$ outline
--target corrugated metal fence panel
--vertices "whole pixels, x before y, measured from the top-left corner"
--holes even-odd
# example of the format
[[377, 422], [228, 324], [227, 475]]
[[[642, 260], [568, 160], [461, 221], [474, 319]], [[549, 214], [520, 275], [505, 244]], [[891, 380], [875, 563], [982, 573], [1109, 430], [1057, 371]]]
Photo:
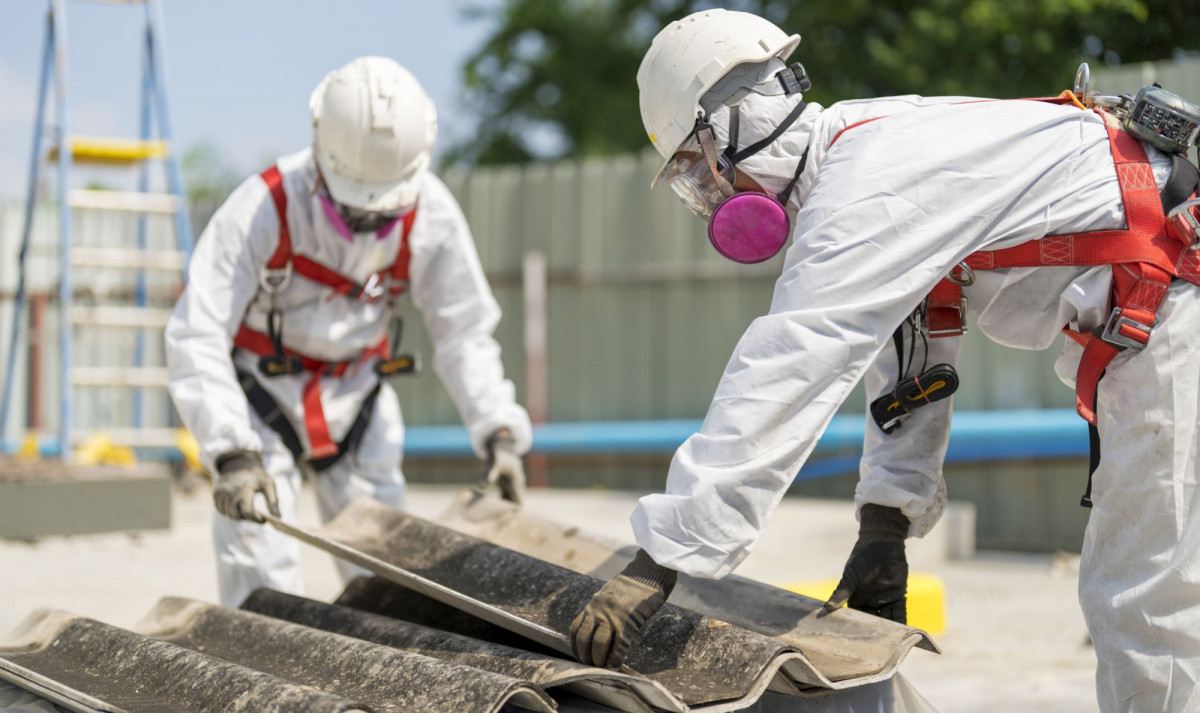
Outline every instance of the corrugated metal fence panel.
[[[41, 205], [35, 214], [29, 259], [27, 294], [49, 294], [43, 330], [40, 398], [45, 430], [54, 431], [58, 420], [58, 366], [59, 362], [57, 296], [59, 275], [58, 260], [58, 211], [51, 205]], [[17, 282], [17, 262], [24, 210], [20, 203], [0, 207], [0, 313], [0, 359], [6, 359], [12, 316], [12, 298]], [[90, 366], [127, 366], [133, 364], [134, 329], [81, 325], [75, 329], [74, 364]], [[132, 423], [132, 392], [118, 387], [77, 388], [74, 407], [77, 428], [125, 428]], [[76, 268], [73, 272], [77, 306], [125, 306], [134, 305], [134, 271], [115, 268]], [[75, 245], [82, 247], [129, 247], [136, 246], [137, 217], [131, 214], [77, 210], [74, 215]], [[5, 439], [20, 438], [28, 405], [29, 381], [27, 311], [21, 337], [23, 343], [15, 381], [14, 417]], [[153, 272], [147, 274], [147, 287], [151, 306], [171, 306], [178, 291], [179, 278], [176, 274]], [[175, 250], [173, 222], [169, 216], [152, 215], [147, 217], [147, 234], [152, 250]], [[144, 423], [152, 425], [169, 423], [173, 413], [164, 389], [146, 389]], [[160, 331], [146, 331], [146, 363], [151, 366], [165, 364]]]
[[[546, 253], [550, 275], [548, 303], [550, 419], [557, 421], [693, 417], [702, 415], [735, 342], [752, 319], [766, 310], [780, 261], [750, 269], [726, 263], [708, 247], [703, 224], [681, 207], [671, 193], [646, 190], [661, 161], [652, 152], [638, 156], [479, 170], [467, 175], [452, 173], [445, 177], [470, 221], [483, 264], [505, 315], [497, 332], [503, 346], [506, 370], [523, 394], [523, 319], [520, 271], [523, 254], [536, 249]], [[410, 423], [453, 423], [458, 415], [427, 374], [397, 381]], [[407, 346], [428, 350], [428, 339], [416, 333], [414, 318]], [[697, 279], [696, 272], [715, 272], [718, 279]]]
[[[533, 248], [545, 251], [549, 262], [549, 369], [550, 421], [702, 417], [738, 338], [753, 319], [767, 311], [782, 258], [754, 267], [726, 263], [707, 243], [703, 223], [689, 214], [668, 191], [646, 191], [660, 161], [654, 153], [637, 157], [474, 171], [468, 176], [454, 172], [446, 178], [469, 218], [483, 263], [505, 315], [497, 332], [503, 346], [506, 371], [524, 394], [523, 333], [524, 323], [519, 272], [522, 255]], [[1071, 406], [1071, 392], [1058, 383], [1051, 367], [1057, 351], [1015, 354], [971, 333], [963, 362], [965, 381], [959, 400], [959, 408], [1030, 408]], [[422, 376], [397, 379], [409, 423], [455, 423], [458, 415], [428, 368]], [[405, 345], [429, 356], [429, 344], [409, 304]], [[843, 410], [862, 413], [866, 401], [858, 388]]]

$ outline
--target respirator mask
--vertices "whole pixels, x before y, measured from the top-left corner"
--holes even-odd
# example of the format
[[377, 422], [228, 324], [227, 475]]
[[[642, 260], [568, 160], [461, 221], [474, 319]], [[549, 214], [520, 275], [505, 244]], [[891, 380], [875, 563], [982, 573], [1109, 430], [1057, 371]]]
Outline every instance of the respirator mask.
[[739, 106], [730, 107], [729, 145], [722, 153], [716, 150], [714, 128], [701, 114], [693, 131], [663, 168], [652, 186], [668, 185], [693, 213], [707, 221], [709, 241], [721, 255], [735, 262], [746, 264], [762, 262], [776, 255], [786, 243], [791, 231], [791, 221], [785, 206], [807, 162], [807, 151], [801, 156], [792, 179], [779, 194], [771, 194], [755, 191], [739, 191], [734, 188], [736, 180], [735, 165], [764, 149], [781, 136], [800, 116], [806, 106], [802, 100], [769, 136], [739, 151], [738, 144]]
[[323, 180], [320, 180], [315, 190], [325, 216], [334, 229], [347, 241], [351, 241], [354, 234], [374, 232], [380, 237], [385, 236], [413, 207], [407, 206], [395, 210], [383, 211], [368, 211], [337, 202], [329, 191]]

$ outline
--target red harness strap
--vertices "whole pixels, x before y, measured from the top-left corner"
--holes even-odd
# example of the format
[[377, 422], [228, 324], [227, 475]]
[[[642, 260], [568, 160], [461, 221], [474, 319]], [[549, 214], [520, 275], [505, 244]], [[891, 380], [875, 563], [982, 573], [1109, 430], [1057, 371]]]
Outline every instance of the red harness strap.
[[[1146, 345], [1172, 276], [1200, 285], [1200, 251], [1192, 250], [1171, 236], [1152, 169], [1142, 144], [1118, 126], [1114, 117], [1096, 109], [1105, 120], [1126, 216], [1126, 229], [1048, 236], [1006, 249], [975, 252], [934, 287], [925, 300], [926, 328], [930, 337], [958, 336], [965, 332], [966, 304], [962, 294], [965, 270], [987, 270], [1018, 267], [1111, 265], [1113, 269], [1113, 310], [1106, 324], [1095, 333], [1080, 333], [1064, 328], [1066, 334], [1084, 347], [1076, 381], [1077, 410], [1090, 424], [1096, 424], [1095, 399], [1099, 380], [1114, 356], [1127, 348], [1140, 349]], [[1066, 91], [1058, 96], [1037, 101], [1085, 108], [1072, 92]], [[834, 142], [848, 130], [884, 117], [876, 117], [847, 126], [834, 137]]]
[[[365, 286], [307, 257], [294, 253], [287, 218], [287, 197], [283, 187], [281, 174], [275, 165], [260, 173], [270, 192], [280, 223], [279, 243], [264, 269], [264, 282], [271, 281], [271, 272], [280, 278], [276, 288], [283, 289], [292, 270], [306, 278], [330, 288], [336, 293], [352, 299], [377, 299], [386, 291], [379, 287], [381, 282], [387, 282], [386, 292], [390, 298], [396, 298], [407, 290], [411, 254], [409, 235], [415, 220], [415, 209], [403, 216], [400, 247], [395, 261], [390, 267], [373, 274]], [[364, 351], [354, 360], [334, 363], [315, 359], [284, 348], [285, 355], [299, 358], [305, 370], [312, 373], [302, 392], [305, 426], [309, 442], [310, 455], [314, 460], [336, 455], [338, 446], [330, 436], [321, 398], [320, 385], [322, 376], [342, 377], [351, 364], [363, 362], [374, 357], [385, 357], [390, 353], [386, 335], [379, 344]], [[275, 354], [275, 347], [268, 335], [255, 331], [243, 324], [234, 339], [234, 346], [265, 356]]]
[[[338, 362], [319, 360], [285, 348], [285, 355], [298, 357], [311, 375], [301, 391], [305, 417], [305, 427], [309, 440], [310, 455], [314, 460], [334, 455], [338, 452], [338, 445], [332, 440], [324, 414], [320, 394], [320, 383], [323, 376], [342, 377], [352, 365], [363, 363], [375, 357], [385, 357], [390, 353], [386, 334], [379, 344], [363, 351], [356, 359]], [[233, 339], [234, 346], [262, 356], [274, 355], [275, 350], [270, 337], [243, 324]]]
[[[1199, 257], [1170, 235], [1152, 168], [1141, 142], [1118, 127], [1110, 116], [1104, 115], [1126, 217], [1126, 229], [1047, 236], [1006, 249], [973, 253], [964, 262], [972, 271], [1019, 267], [1113, 265], [1113, 310], [1107, 323], [1094, 334], [1063, 330], [1084, 348], [1076, 378], [1077, 412], [1091, 424], [1096, 424], [1095, 401], [1098, 382], [1112, 359], [1126, 348], [1140, 349], [1146, 345], [1172, 276], [1200, 285]], [[961, 335], [965, 330], [961, 286], [955, 282], [959, 266], [949, 279], [942, 280], [930, 294], [926, 305], [930, 337]]]
[[298, 274], [318, 283], [329, 287], [339, 294], [355, 299], [363, 297], [376, 300], [384, 292], [376, 286], [386, 280], [388, 294], [394, 297], [403, 293], [407, 288], [411, 250], [409, 244], [409, 235], [416, 218], [416, 209], [410, 211], [402, 217], [401, 242], [395, 262], [389, 267], [374, 274], [364, 285], [340, 273], [305, 256], [294, 253], [286, 217], [287, 197], [282, 184], [282, 177], [277, 167], [273, 166], [259, 174], [270, 190], [280, 223], [279, 243], [266, 266], [267, 270], [276, 271], [288, 269], [289, 265]]

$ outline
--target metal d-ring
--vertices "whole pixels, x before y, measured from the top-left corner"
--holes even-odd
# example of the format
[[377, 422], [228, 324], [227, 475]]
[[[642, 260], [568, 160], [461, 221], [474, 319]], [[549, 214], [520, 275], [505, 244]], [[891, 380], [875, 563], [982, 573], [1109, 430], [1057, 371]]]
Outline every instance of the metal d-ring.
[[953, 283], [962, 287], [967, 287], [972, 286], [975, 282], [975, 273], [964, 260], [958, 264], [957, 268], [961, 270], [961, 275], [956, 277], [953, 271], [948, 274], [946, 279]]
[[1081, 101], [1085, 100], [1090, 84], [1090, 66], [1085, 62], [1079, 65], [1074, 84], [1073, 91]]

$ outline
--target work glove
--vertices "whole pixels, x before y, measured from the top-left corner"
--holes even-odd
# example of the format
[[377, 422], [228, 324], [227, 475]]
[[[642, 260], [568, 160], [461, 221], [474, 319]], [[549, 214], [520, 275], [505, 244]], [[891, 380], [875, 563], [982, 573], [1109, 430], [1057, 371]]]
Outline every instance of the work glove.
[[488, 470], [483, 480], [486, 485], [498, 487], [502, 498], [518, 505], [523, 503], [526, 481], [522, 458], [516, 453], [514, 437], [505, 429], [500, 429], [487, 440], [488, 457], [487, 462]]
[[905, 552], [905, 541], [910, 525], [909, 519], [897, 508], [866, 504], [861, 508], [859, 536], [846, 564], [839, 584], [824, 606], [825, 612], [831, 612], [848, 603], [848, 607], [906, 624], [906, 595], [908, 568]]
[[581, 663], [615, 669], [619, 668], [639, 630], [663, 605], [676, 583], [677, 572], [657, 564], [640, 548], [633, 561], [619, 574], [608, 582], [594, 595], [572, 623], [569, 632], [572, 653]]
[[264, 495], [270, 514], [280, 518], [280, 513], [275, 485], [273, 480], [263, 467], [261, 455], [257, 452], [248, 450], [237, 450], [219, 457], [216, 461], [217, 474], [214, 480], [214, 505], [219, 512], [230, 518], [264, 523], [266, 518], [255, 510], [253, 502], [255, 494], [260, 492]]

